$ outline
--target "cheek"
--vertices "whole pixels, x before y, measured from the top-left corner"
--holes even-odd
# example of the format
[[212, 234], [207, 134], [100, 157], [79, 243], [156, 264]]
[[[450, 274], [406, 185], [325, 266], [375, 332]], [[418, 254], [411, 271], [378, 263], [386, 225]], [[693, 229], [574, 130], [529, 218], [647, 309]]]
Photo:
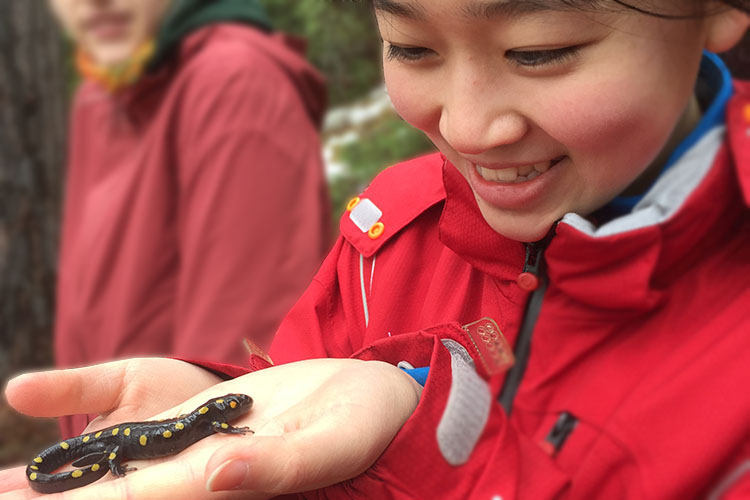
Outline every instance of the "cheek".
[[140, 5], [138, 5], [139, 17], [143, 26], [143, 29], [150, 35], [155, 35], [166, 13], [169, 4], [169, 0], [139, 0]]
[[539, 124], [547, 133], [566, 148], [576, 168], [594, 186], [618, 184], [617, 188], [622, 188], [637, 177], [655, 158], [667, 140], [681, 111], [680, 101], [675, 98], [672, 102], [652, 92], [641, 92], [626, 80], [619, 80], [588, 86], [579, 86], [554, 101], [544, 104], [545, 113]]
[[386, 62], [384, 66], [384, 77], [389, 96], [396, 111], [407, 123], [429, 135], [437, 129], [440, 117], [440, 109], [435, 103], [436, 101], [431, 79], [425, 76], [416, 76], [412, 73], [398, 69], [397, 64]]
[[77, 33], [74, 21], [75, 15], [73, 6], [71, 0], [50, 0], [49, 4], [54, 15], [67, 33], [76, 40], [79, 36], [79, 33]]

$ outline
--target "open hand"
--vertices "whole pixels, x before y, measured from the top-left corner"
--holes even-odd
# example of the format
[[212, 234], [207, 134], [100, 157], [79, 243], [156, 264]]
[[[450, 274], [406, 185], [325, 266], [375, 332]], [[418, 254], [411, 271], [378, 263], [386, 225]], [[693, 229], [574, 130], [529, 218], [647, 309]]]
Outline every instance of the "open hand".
[[[144, 420], [146, 414], [159, 418], [170, 418], [190, 411], [208, 399], [228, 393], [244, 393], [253, 397], [255, 404], [251, 413], [232, 424], [255, 429], [254, 436], [210, 436], [175, 456], [141, 462], [131, 461], [139, 470], [119, 479], [107, 477], [89, 486], [43, 497], [50, 500], [71, 499], [137, 499], [268, 498], [281, 494], [311, 490], [339, 482], [363, 473], [379, 456], [416, 406], [421, 388], [409, 377], [393, 366], [381, 362], [338, 359], [319, 359], [274, 367], [218, 384], [214, 376], [192, 365], [174, 360], [133, 360], [80, 369], [25, 375], [11, 382], [7, 391], [9, 402], [19, 410], [38, 416], [49, 416], [77, 412], [99, 412], [105, 415], [91, 423], [89, 431], [124, 421]], [[0, 472], [0, 500], [37, 498], [41, 496], [27, 488], [23, 467]], [[42, 403], [50, 409], [44, 412], [40, 408]], [[224, 490], [220, 495], [209, 491]]]

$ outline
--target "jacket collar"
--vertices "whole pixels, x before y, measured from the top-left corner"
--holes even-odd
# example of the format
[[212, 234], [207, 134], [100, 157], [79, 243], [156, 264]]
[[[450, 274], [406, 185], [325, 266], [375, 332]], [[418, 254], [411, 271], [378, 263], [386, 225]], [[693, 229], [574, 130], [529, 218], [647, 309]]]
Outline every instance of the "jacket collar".
[[445, 160], [443, 168], [443, 180], [446, 198], [439, 226], [439, 235], [442, 242], [474, 267], [485, 273], [502, 280], [514, 280], [522, 271], [525, 258], [524, 244], [507, 238], [494, 231], [487, 223], [482, 216], [470, 187], [456, 167]]

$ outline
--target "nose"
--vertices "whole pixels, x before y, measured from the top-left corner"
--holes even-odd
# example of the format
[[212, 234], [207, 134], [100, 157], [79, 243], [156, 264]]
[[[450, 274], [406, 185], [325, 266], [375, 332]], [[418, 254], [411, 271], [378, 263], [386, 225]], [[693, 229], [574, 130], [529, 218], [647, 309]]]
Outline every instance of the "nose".
[[529, 123], [527, 118], [514, 108], [513, 94], [496, 81], [459, 77], [449, 83], [450, 87], [445, 90], [439, 126], [441, 135], [457, 153], [467, 155], [477, 155], [500, 146], [513, 144], [521, 140], [529, 130]]

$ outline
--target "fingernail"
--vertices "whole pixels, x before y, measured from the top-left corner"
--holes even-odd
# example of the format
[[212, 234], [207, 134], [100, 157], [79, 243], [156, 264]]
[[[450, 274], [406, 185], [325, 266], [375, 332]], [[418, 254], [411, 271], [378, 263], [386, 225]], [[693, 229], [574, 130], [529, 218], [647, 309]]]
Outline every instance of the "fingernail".
[[234, 459], [226, 462], [222, 464], [212, 473], [207, 481], [206, 486], [208, 491], [223, 491], [240, 489], [244, 483], [249, 471], [249, 466], [247, 462]]

